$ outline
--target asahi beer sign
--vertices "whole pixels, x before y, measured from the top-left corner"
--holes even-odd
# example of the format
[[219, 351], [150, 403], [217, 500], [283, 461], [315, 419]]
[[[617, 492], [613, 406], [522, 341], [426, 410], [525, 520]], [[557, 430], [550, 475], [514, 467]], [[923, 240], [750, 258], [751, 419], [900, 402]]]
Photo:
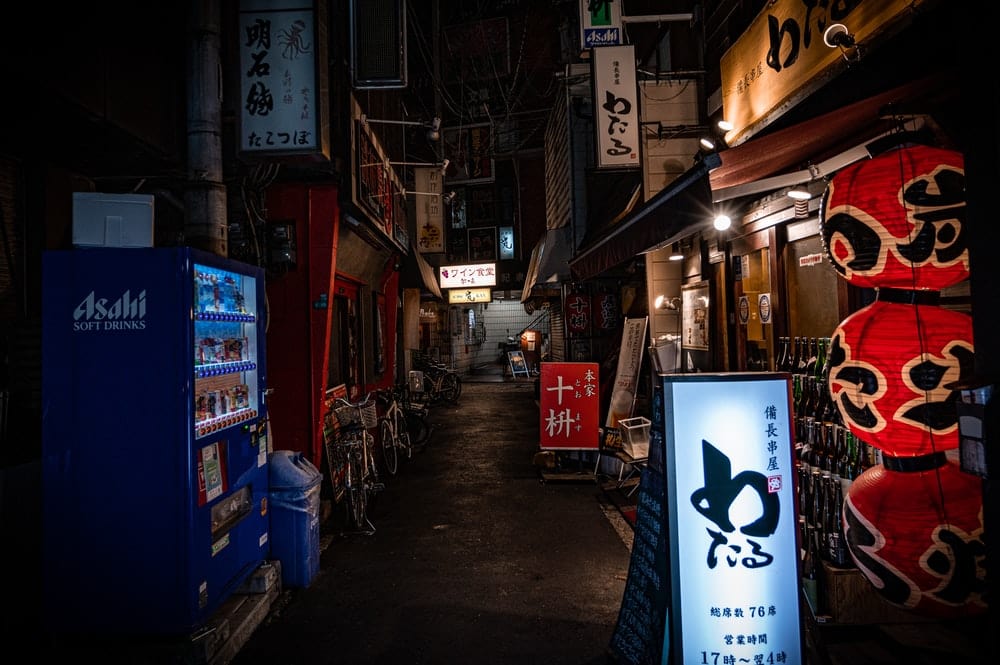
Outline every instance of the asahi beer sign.
[[639, 123], [634, 46], [628, 45], [593, 49], [594, 126], [596, 134], [597, 158], [597, 168], [636, 168], [640, 167], [639, 152]]
[[613, 46], [621, 44], [622, 29], [619, 0], [580, 0], [580, 8], [581, 44], [586, 48]]

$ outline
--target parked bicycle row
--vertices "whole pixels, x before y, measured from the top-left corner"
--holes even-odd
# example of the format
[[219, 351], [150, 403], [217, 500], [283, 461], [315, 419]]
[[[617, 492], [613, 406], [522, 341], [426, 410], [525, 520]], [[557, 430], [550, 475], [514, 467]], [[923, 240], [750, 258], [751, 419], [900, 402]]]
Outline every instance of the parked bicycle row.
[[411, 371], [407, 382], [371, 391], [360, 400], [353, 402], [344, 397], [332, 397], [328, 400], [324, 426], [325, 451], [335, 504], [344, 506], [347, 525], [356, 532], [370, 534], [375, 530], [368, 509], [378, 493], [386, 489], [386, 479], [400, 473], [401, 465], [429, 443], [434, 429], [428, 418], [430, 408], [441, 403], [456, 404], [461, 394], [461, 376], [442, 365], [420, 362], [415, 365], [421, 368]]

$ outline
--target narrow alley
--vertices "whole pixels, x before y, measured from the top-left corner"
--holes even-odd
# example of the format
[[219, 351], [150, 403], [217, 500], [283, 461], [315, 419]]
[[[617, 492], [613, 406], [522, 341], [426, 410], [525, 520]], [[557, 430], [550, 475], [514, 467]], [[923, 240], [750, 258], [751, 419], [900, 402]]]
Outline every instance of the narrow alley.
[[[403, 465], [378, 496], [371, 512], [374, 535], [325, 533], [320, 572], [308, 588], [286, 592], [235, 658], [232, 665], [276, 664], [475, 663], [479, 665], [521, 663], [588, 665], [607, 662], [607, 649], [618, 613], [629, 562], [629, 528], [590, 475], [574, 481], [542, 482], [532, 459], [538, 448], [538, 410], [531, 381], [465, 384], [459, 405], [435, 407], [430, 416], [436, 429], [427, 447]], [[326, 522], [338, 528], [344, 523], [335, 516]]]

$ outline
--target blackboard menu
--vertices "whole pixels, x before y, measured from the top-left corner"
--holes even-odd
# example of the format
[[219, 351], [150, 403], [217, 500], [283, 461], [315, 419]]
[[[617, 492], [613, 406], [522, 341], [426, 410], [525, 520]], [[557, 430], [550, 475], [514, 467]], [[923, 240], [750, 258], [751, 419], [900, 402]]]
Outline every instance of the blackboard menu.
[[660, 665], [663, 648], [666, 612], [669, 595], [669, 582], [666, 557], [667, 548], [663, 474], [646, 467], [641, 473], [637, 497], [637, 509], [633, 543], [627, 581], [617, 622], [611, 640], [610, 649], [620, 662], [638, 665]]

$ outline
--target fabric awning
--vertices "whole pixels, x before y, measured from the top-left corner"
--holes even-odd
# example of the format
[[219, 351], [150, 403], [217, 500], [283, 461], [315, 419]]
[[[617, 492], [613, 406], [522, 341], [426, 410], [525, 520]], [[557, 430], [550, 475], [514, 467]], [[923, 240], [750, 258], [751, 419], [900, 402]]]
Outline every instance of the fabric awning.
[[402, 278], [404, 287], [419, 287], [439, 299], [444, 299], [437, 279], [435, 270], [415, 247], [411, 245], [410, 250], [405, 258]]
[[[775, 132], [754, 138], [720, 153], [722, 164], [709, 175], [714, 202], [778, 189], [810, 180], [809, 167], [840, 155], [877, 137], [898, 130], [899, 116], [928, 112], [931, 98], [942, 94], [947, 88], [939, 74], [905, 84]], [[800, 171], [800, 178], [765, 182], [769, 178], [791, 171]], [[814, 167], [812, 176], [826, 176], [830, 173], [816, 173]], [[846, 163], [828, 165], [842, 168]]]
[[567, 225], [557, 229], [550, 229], [540, 238], [532, 252], [520, 301], [525, 302], [532, 297], [531, 291], [534, 286], [552, 282], [559, 282], [569, 277], [568, 261], [572, 254], [572, 238], [571, 227]]
[[577, 280], [590, 279], [640, 254], [691, 235], [711, 221], [712, 203], [708, 175], [711, 170], [719, 166], [721, 162], [717, 153], [710, 153], [666, 187], [625, 217], [596, 240], [580, 250], [569, 263], [572, 277]]

